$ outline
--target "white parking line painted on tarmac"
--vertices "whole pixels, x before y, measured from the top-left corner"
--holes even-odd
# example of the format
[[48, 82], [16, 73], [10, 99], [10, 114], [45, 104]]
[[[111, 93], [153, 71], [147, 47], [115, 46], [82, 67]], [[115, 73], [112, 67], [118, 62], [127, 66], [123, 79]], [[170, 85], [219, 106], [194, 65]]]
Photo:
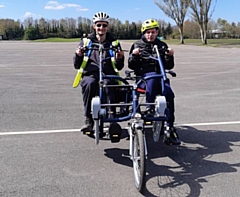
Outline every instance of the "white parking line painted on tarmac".
[[[33, 131], [28, 131], [10, 132], [0, 132], [0, 136], [9, 135], [19, 135], [36, 134], [42, 134], [57, 133], [61, 133], [76, 132], [80, 132], [80, 130], [78, 129], [64, 129], [62, 130], [51, 130]], [[175, 125], [177, 126], [204, 126], [221, 125], [227, 125], [240, 124], [240, 121], [231, 121], [227, 122], [221, 122], [203, 123], [196, 123], [180, 124]], [[125, 129], [127, 129], [126, 127]]]
[[55, 133], [60, 133], [75, 132], [80, 132], [80, 129], [65, 129], [61, 130], [50, 130], [34, 131], [27, 131], [11, 132], [0, 132], [0, 136], [7, 135], [19, 135], [34, 134], [40, 134]]
[[195, 123], [181, 124], [177, 124], [177, 126], [204, 126], [219, 125], [227, 125], [236, 124], [240, 124], [240, 121], [231, 121], [229, 122], [219, 122], [205, 123]]

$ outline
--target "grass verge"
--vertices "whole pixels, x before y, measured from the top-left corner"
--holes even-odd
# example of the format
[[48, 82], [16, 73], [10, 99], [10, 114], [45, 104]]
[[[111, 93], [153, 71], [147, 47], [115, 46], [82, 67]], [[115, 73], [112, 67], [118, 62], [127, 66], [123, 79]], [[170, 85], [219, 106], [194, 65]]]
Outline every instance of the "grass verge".
[[[207, 41], [207, 45], [202, 44], [201, 39], [185, 39], [184, 42], [185, 45], [192, 45], [203, 46], [222, 47], [236, 47], [240, 48], [240, 39], [208, 39]], [[49, 39], [44, 39], [34, 40], [34, 42], [79, 42], [80, 40], [80, 38], [73, 38], [69, 39], [65, 38], [47, 38]], [[163, 40], [169, 45], [181, 45], [179, 40], [177, 39], [172, 39], [168, 40]], [[136, 40], [126, 40], [132, 43]]]

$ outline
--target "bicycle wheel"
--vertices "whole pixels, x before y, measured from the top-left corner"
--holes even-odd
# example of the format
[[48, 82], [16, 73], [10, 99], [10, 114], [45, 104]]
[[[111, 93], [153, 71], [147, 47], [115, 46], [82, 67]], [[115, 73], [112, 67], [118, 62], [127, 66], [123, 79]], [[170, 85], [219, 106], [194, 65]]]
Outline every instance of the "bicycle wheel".
[[98, 120], [94, 120], [95, 128], [94, 134], [95, 140], [95, 144], [98, 145], [99, 143], [99, 131], [100, 133], [99, 128], [100, 128], [99, 125], [100, 121]]
[[145, 178], [146, 174], [145, 169], [146, 168], [145, 163], [145, 152], [144, 139], [142, 130], [136, 130], [136, 132], [134, 136], [134, 140], [133, 145], [134, 143], [133, 158], [133, 164], [134, 172], [135, 186], [139, 192], [143, 192], [142, 191], [145, 186]]

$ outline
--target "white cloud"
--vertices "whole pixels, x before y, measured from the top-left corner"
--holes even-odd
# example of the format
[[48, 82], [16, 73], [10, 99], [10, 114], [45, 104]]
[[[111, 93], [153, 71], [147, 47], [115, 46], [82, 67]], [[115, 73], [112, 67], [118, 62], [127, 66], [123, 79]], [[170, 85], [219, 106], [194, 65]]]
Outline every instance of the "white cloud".
[[34, 17], [37, 15], [35, 14], [30, 12], [26, 12], [24, 15], [25, 18]]
[[4, 8], [5, 6], [4, 5], [0, 5], [0, 8]]
[[81, 8], [83, 7], [77, 4], [61, 4], [56, 1], [49, 1], [48, 3], [47, 1], [47, 5], [43, 8], [49, 10], [62, 10], [66, 8], [74, 8], [79, 11], [88, 11], [88, 9], [86, 8]]

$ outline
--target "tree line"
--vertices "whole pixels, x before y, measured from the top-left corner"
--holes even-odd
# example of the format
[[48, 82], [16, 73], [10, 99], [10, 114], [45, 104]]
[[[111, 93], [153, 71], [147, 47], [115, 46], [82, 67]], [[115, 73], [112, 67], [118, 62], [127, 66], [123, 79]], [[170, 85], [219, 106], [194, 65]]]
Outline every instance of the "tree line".
[[[23, 39], [28, 40], [43, 39], [52, 37], [67, 38], [79, 38], [85, 33], [87, 34], [93, 31], [92, 25], [92, 21], [90, 19], [82, 17], [78, 17], [78, 19], [70, 18], [66, 18], [58, 20], [54, 19], [50, 20], [42, 18], [34, 20], [31, 16], [22, 22], [18, 20], [17, 22], [12, 19], [0, 19], [0, 34], [4, 40], [19, 40]], [[141, 26], [142, 22], [129, 22], [128, 20], [123, 23], [117, 19], [111, 18], [109, 31], [114, 33], [115, 36], [119, 39], [135, 39], [140, 38], [141, 34]], [[165, 36], [171, 35], [173, 29], [170, 23], [159, 20], [160, 28], [160, 35]]]

